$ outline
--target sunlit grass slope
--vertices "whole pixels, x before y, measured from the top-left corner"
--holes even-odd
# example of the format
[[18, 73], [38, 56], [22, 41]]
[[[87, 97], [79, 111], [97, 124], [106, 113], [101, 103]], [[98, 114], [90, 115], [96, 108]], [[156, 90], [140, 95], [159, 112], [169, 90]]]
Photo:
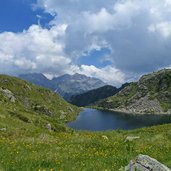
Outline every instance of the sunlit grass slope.
[[51, 124], [53, 130], [61, 130], [57, 127], [63, 127], [63, 123], [66, 121], [73, 120], [78, 113], [80, 109], [66, 102], [58, 95], [50, 90], [39, 87], [27, 82], [17, 78], [4, 75], [0, 75], [0, 127], [6, 127], [10, 130], [17, 129], [17, 127], [27, 129], [32, 129], [37, 126], [43, 128], [48, 124]]
[[[122, 131], [122, 130], [102, 132], [84, 132], [71, 130], [65, 127], [64, 122], [73, 119], [79, 111], [79, 109], [67, 103], [60, 97], [49, 90], [37, 87], [27, 82], [8, 76], [0, 76], [0, 170], [5, 171], [36, 171], [40, 170], [53, 171], [68, 171], [75, 170], [73, 171], [95, 170], [99, 171], [111, 170], [118, 171], [123, 166], [127, 165], [130, 160], [139, 154], [146, 154], [158, 160], [171, 168], [171, 124], [140, 129], [132, 131]], [[128, 136], [138, 136], [139, 138], [135, 140], [126, 140]], [[52, 128], [51, 131], [47, 129], [47, 124], [51, 124]]]

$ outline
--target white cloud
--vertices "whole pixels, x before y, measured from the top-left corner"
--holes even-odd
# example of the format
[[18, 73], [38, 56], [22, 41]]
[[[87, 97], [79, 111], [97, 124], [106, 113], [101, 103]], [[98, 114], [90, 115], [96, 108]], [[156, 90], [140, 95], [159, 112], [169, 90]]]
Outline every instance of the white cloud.
[[66, 68], [72, 61], [68, 58], [67, 58], [63, 50], [65, 45], [61, 39], [65, 33], [66, 27], [68, 26], [64, 25], [54, 26], [50, 29], [44, 29], [36, 25], [32, 25], [29, 29], [24, 31], [21, 33], [17, 33], [5, 32], [0, 34], [0, 40], [1, 44], [0, 49], [0, 58], [1, 62], [0, 65], [0, 69], [1, 73], [8, 70], [8, 73], [13, 74], [27, 72], [42, 72], [46, 73], [51, 72], [49, 73], [59, 72], [60, 74], [60, 69], [63, 73], [63, 68]]
[[102, 48], [103, 47], [108, 47], [112, 53], [110, 58], [114, 66], [127, 73], [131, 72], [138, 73], [149, 72], [161, 67], [163, 67], [171, 63], [171, 51], [170, 53], [171, 41], [165, 38], [170, 38], [171, 32], [171, 5], [169, 0], [145, 0], [141, 1], [137, 0], [114, 0], [110, 1], [96, 0], [92, 1], [88, 0], [79, 0], [75, 1], [67, 0], [62, 2], [50, 0], [47, 1], [43, 0], [38, 0], [38, 5], [44, 8], [46, 12], [55, 13], [57, 14], [55, 18], [51, 23], [56, 25], [59, 23], [67, 23], [68, 27], [66, 31], [65, 40], [65, 53], [73, 59], [76, 59], [86, 51], [90, 51], [94, 47]]
[[109, 84], [114, 85], [119, 87], [122, 84], [126, 82], [126, 77], [124, 73], [118, 69], [114, 67], [110, 66], [107, 66], [103, 68], [98, 68], [93, 65], [83, 65], [79, 66], [75, 65], [73, 65], [67, 70], [66, 71], [67, 73], [72, 74], [76, 73], [83, 74], [89, 77], [95, 77], [100, 79]]
[[96, 77], [102, 80], [107, 83], [112, 85], [119, 86], [125, 82], [125, 77], [124, 73], [123, 73], [118, 69], [115, 68], [111, 66], [109, 66], [102, 68], [98, 68], [92, 65], [90, 66], [85, 65], [81, 65], [81, 66], [77, 72], [81, 74], [84, 74], [91, 77]]
[[[119, 84], [123, 82], [131, 75], [140, 75], [144, 73], [152, 71], [156, 69], [171, 65], [171, 39], [171, 0], [106, 0], [66, 0], [62, 1], [56, 0], [37, 0], [37, 4], [34, 5], [34, 10], [41, 7], [46, 12], [51, 14], [55, 17], [49, 24], [51, 28], [47, 29], [37, 25], [32, 25], [29, 29], [24, 31], [21, 33], [14, 33], [8, 32], [0, 33], [0, 61], [0, 72], [17, 74], [21, 72], [42, 72], [48, 75], [59, 75], [65, 73], [73, 73], [77, 72], [91, 76], [95, 76], [113, 84]], [[84, 65], [78, 66], [77, 61], [85, 52], [89, 52], [94, 49], [98, 50], [105, 47], [110, 49], [111, 53], [108, 58], [112, 62], [111, 66], [100, 68]]]
[[84, 12], [83, 16], [84, 20], [83, 18], [85, 24], [84, 26], [87, 30], [88, 32], [89, 30], [89, 34], [90, 33], [98, 31], [96, 32], [102, 32], [107, 31], [113, 29], [114, 21], [112, 14], [111, 14], [104, 8], [103, 8], [96, 14], [97, 13]]
[[[0, 61], [1, 59], [0, 68], [0, 73], [17, 74], [31, 72], [39, 72], [43, 73], [50, 78], [63, 74], [67, 73], [72, 74], [77, 73], [84, 74], [91, 77], [95, 77], [99, 78], [108, 83], [113, 84], [117, 86], [124, 82], [124, 74], [120, 71], [116, 69], [111, 67], [107, 67], [100, 69], [93, 66], [82, 65], [80, 66], [75, 65], [72, 61], [64, 52], [64, 48], [65, 46], [62, 39], [65, 34], [65, 32], [67, 25], [54, 26], [50, 29], [44, 29], [37, 25], [32, 25], [29, 29], [22, 32], [23, 33], [19, 33], [5, 32], [0, 34], [0, 40], [1, 44], [0, 49]], [[99, 48], [92, 45], [91, 49], [92, 48]]]
[[162, 22], [157, 24], [153, 24], [149, 26], [149, 31], [154, 33], [157, 32], [155, 33], [160, 33], [163, 37], [167, 38], [171, 36], [171, 21], [167, 22]]

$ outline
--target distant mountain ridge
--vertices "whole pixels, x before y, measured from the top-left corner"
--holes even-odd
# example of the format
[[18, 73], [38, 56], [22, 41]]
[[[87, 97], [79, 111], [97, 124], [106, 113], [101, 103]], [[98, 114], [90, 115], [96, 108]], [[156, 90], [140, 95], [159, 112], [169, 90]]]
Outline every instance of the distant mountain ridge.
[[25, 74], [19, 75], [19, 77], [32, 83], [43, 87], [48, 88], [60, 94], [65, 100], [70, 101], [71, 96], [83, 93], [93, 89], [98, 89], [96, 88], [102, 87], [106, 85], [106, 83], [105, 83], [99, 79], [85, 76], [77, 73], [73, 75], [66, 74], [59, 77], [55, 77], [51, 80], [47, 79], [43, 74], [33, 73], [31, 74]]
[[118, 111], [127, 113], [138, 114], [171, 114], [171, 69], [163, 69], [163, 70], [142, 76], [139, 81], [131, 84], [125, 88], [115, 95], [104, 100], [98, 103], [97, 102], [97, 106], [104, 109]]
[[40, 73], [34, 73], [30, 74], [23, 74], [19, 75], [19, 78], [23, 79], [32, 83], [36, 85], [51, 89], [52, 90], [54, 91], [55, 87], [54, 83], [42, 74]]
[[100, 80], [96, 78], [87, 77], [87, 76], [79, 74], [69, 75], [67, 74], [53, 79], [52, 81], [54, 81], [57, 86], [56, 90], [55, 91], [59, 93], [61, 95], [67, 100], [70, 101], [70, 97], [74, 95], [80, 94], [88, 91], [94, 89], [101, 87], [107, 84], [105, 84], [105, 83]]
[[75, 105], [78, 106], [87, 106], [92, 104], [98, 101], [114, 95], [124, 88], [130, 84], [128, 83], [123, 84], [120, 88], [113, 87], [115, 86], [108, 85], [101, 87], [97, 89], [94, 89], [84, 93], [78, 95], [72, 96], [70, 102]]

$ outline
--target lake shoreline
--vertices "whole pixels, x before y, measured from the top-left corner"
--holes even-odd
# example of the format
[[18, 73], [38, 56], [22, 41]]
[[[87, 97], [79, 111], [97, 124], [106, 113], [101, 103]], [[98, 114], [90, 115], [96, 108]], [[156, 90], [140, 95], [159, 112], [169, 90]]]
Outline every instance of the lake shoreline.
[[171, 116], [171, 113], [145, 113], [137, 112], [129, 111], [125, 109], [122, 110], [118, 109], [110, 109], [93, 106], [89, 106], [91, 107], [85, 107], [88, 108], [95, 109], [103, 111], [118, 112], [123, 114], [137, 116], [135, 115], [140, 116], [146, 115], [153, 116]]
[[78, 117], [74, 121], [66, 123], [67, 127], [77, 130], [85, 131], [98, 131], [115, 130], [119, 129], [126, 130], [130, 130], [157, 125], [159, 125], [171, 123], [171, 115], [145, 114], [140, 114], [142, 115], [136, 114], [127, 114], [122, 112], [105, 110], [106, 109], [83, 108], [85, 109], [78, 115]]

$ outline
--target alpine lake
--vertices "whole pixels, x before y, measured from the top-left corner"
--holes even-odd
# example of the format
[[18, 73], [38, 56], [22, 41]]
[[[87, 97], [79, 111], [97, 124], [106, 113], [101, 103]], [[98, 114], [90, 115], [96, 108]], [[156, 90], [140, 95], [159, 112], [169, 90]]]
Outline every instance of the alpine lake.
[[80, 112], [75, 121], [67, 123], [66, 125], [71, 128], [78, 130], [96, 131], [115, 130], [119, 129], [126, 130], [130, 130], [138, 128], [147, 127], [151, 126], [164, 124], [171, 123], [171, 115], [164, 115], [146, 114], [142, 115], [138, 114], [137, 115], [133, 114], [126, 114], [118, 112], [109, 111], [93, 109], [88, 108], [84, 108], [84, 110]]

